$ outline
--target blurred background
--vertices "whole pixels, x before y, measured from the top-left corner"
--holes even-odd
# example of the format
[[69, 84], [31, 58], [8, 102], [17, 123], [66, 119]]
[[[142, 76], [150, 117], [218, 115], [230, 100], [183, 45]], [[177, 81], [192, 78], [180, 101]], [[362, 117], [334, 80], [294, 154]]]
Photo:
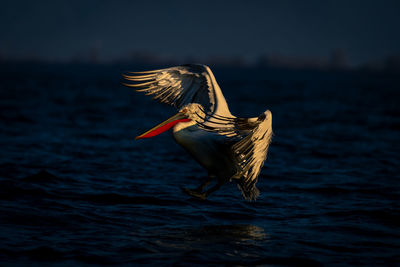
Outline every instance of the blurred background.
[[398, 28], [400, 20], [398, 15], [399, 5], [397, 1], [308, 1], [300, 3], [296, 1], [228, 1], [115, 1], [43, 1], [39, 3], [20, 1], [2, 1], [2, 8], [0, 12], [0, 61], [24, 60], [52, 62], [78, 62], [107, 63], [124, 62], [169, 63], [198, 62], [243, 65], [263, 64], [288, 67], [343, 68], [399, 69], [400, 39]]
[[[400, 235], [398, 225], [400, 218], [400, 132], [400, 5], [397, 1], [83, 1], [0, 1], [0, 265], [22, 266], [27, 265], [144, 265], [315, 266], [332, 265], [399, 266]], [[267, 159], [257, 184], [261, 194], [256, 202], [245, 202], [234, 183], [228, 183], [204, 201], [194, 200], [181, 192], [180, 186], [192, 188], [199, 184], [207, 173], [166, 133], [151, 139], [135, 141], [134, 137], [169, 117], [176, 111], [122, 85], [121, 73], [167, 67], [188, 63], [200, 63], [210, 66], [227, 100], [232, 114], [241, 117], [255, 117], [268, 109], [272, 110], [274, 135]]]

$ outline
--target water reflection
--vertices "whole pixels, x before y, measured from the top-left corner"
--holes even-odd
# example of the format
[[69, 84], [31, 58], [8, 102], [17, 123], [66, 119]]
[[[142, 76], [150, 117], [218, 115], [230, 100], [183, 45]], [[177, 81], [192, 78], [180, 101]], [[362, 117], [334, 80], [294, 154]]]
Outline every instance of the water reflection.
[[198, 229], [193, 229], [187, 232], [188, 236], [197, 236], [209, 239], [209, 238], [216, 239], [220, 239], [225, 241], [229, 240], [230, 241], [242, 242], [255, 241], [261, 241], [265, 240], [267, 235], [264, 231], [264, 229], [258, 226], [245, 224], [240, 224], [236, 225], [210, 225], [204, 226]]
[[[153, 232], [149, 235], [156, 240], [153, 244], [157, 246], [152, 249], [196, 249], [215, 248], [219, 245], [226, 249], [230, 246], [250, 245], [257, 246], [267, 241], [268, 234], [259, 226], [247, 224], [237, 224], [233, 225], [208, 225], [195, 228], [164, 228], [161, 230]], [[146, 236], [147, 241], [150, 236]]]

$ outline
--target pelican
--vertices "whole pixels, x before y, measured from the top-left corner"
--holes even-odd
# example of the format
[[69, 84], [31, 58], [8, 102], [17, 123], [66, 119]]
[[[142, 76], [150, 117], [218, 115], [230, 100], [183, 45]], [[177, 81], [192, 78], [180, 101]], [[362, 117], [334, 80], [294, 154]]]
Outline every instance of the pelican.
[[[244, 198], [249, 201], [254, 201], [260, 195], [256, 185], [260, 171], [264, 164], [272, 136], [272, 114], [268, 109], [258, 117], [248, 118], [239, 118], [232, 115], [220, 88], [209, 66], [196, 64], [188, 64], [164, 69], [136, 72], [130, 72], [122, 76], [129, 82], [124, 84], [148, 95], [159, 101], [173, 106], [178, 109], [178, 113], [144, 133], [136, 137], [136, 139], [151, 138], [172, 128], [174, 140], [180, 145], [203, 167], [208, 171], [208, 176], [202, 184], [195, 189], [181, 188], [184, 193], [196, 198], [205, 199], [213, 192], [217, 190], [225, 183], [229, 181], [235, 181]], [[214, 186], [208, 186], [214, 180], [217, 180]]]

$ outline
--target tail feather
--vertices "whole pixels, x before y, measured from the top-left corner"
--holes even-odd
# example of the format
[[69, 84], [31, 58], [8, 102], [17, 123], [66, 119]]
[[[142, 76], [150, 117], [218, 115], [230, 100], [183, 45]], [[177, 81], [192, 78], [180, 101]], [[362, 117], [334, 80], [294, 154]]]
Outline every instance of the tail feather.
[[244, 198], [248, 201], [256, 201], [260, 193], [258, 189], [255, 185], [256, 184], [251, 184], [250, 186], [246, 186], [244, 182], [241, 181], [243, 180], [239, 180], [237, 186], [238, 184], [238, 187], [241, 191]]

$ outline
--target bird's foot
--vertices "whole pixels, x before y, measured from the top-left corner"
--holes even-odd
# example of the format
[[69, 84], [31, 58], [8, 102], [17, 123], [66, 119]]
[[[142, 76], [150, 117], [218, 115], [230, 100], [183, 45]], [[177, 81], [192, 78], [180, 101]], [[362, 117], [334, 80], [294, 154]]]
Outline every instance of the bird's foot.
[[205, 200], [207, 195], [206, 194], [206, 193], [198, 191], [199, 190], [194, 189], [190, 189], [181, 187], [182, 192], [183, 192], [193, 197], [198, 199]]

